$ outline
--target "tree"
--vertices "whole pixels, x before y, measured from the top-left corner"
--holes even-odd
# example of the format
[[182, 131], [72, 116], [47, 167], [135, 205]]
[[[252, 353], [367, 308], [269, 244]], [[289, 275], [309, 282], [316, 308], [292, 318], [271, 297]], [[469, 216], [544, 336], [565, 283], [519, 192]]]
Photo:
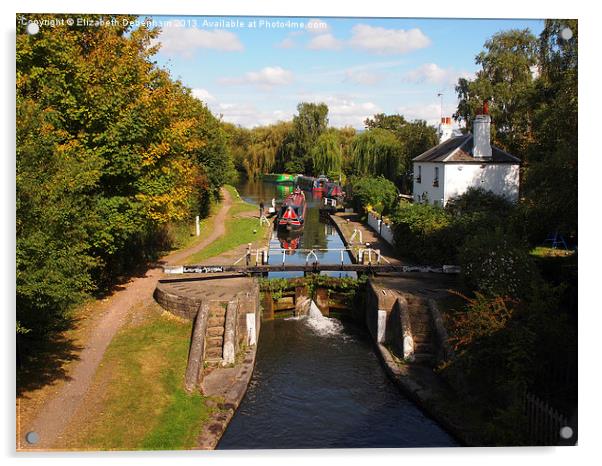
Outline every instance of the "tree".
[[484, 44], [486, 50], [478, 54], [475, 60], [476, 64], [481, 66], [474, 80], [460, 78], [456, 87], [459, 100], [458, 108], [454, 115], [456, 120], [465, 122], [467, 128], [471, 128], [474, 118], [480, 111], [485, 100], [492, 100], [489, 107], [492, 120], [493, 142], [510, 153], [523, 154], [526, 146], [531, 140], [531, 127], [532, 115], [529, 98], [534, 86], [534, 73], [537, 62], [537, 39], [529, 29], [504, 31], [496, 34]]
[[293, 117], [293, 129], [284, 142], [278, 166], [289, 172], [319, 175], [314, 168], [311, 152], [320, 135], [326, 131], [328, 127], [328, 108], [326, 104], [320, 102], [319, 104], [302, 102], [298, 104], [297, 108], [298, 114]]
[[338, 178], [341, 173], [342, 158], [341, 151], [341, 146], [339, 142], [338, 136], [335, 131], [328, 131], [320, 135], [315, 145], [312, 149], [311, 154], [313, 161], [314, 169], [316, 173], [325, 174], [330, 178]]
[[406, 171], [402, 173], [401, 172], [397, 181], [402, 191], [407, 193], [411, 192], [413, 183], [412, 168], [412, 159], [434, 146], [438, 143], [436, 129], [422, 120], [407, 121], [403, 116], [398, 114], [390, 115], [386, 115], [381, 113], [365, 120], [365, 124], [368, 129], [374, 129], [378, 128], [387, 130], [394, 134], [401, 145], [403, 150], [403, 160], [402, 164]]
[[403, 147], [392, 132], [380, 128], [376, 128], [364, 132], [356, 136], [353, 143], [353, 148], [354, 170], [356, 174], [361, 175], [383, 176], [394, 182], [398, 180], [400, 175], [406, 170], [406, 164], [403, 155]]
[[[65, 23], [52, 28], [42, 28], [36, 35], [28, 34], [22, 21], [18, 22], [16, 52], [17, 78], [17, 316], [23, 327], [36, 330], [30, 334], [40, 336], [58, 322], [71, 306], [92, 290], [109, 287], [117, 277], [154, 258], [166, 247], [164, 231], [169, 223], [183, 221], [202, 211], [232, 171], [232, 163], [227, 153], [226, 136], [219, 122], [201, 101], [192, 97], [191, 91], [153, 63], [152, 56], [159, 48], [150, 44], [160, 32], [143, 26], [133, 30], [129, 25], [136, 17], [88, 15], [84, 18], [107, 26], [83, 28]], [[51, 19], [44, 15], [25, 15], [26, 21]]]
[[[537, 82], [536, 93], [532, 101], [533, 109], [533, 142], [527, 150], [529, 164], [525, 167], [524, 180], [524, 196], [529, 208], [527, 221], [540, 238], [556, 230], [577, 240], [577, 214], [578, 208], [577, 191], [578, 125], [578, 65], [577, 58], [578, 36], [577, 20], [546, 20], [545, 27], [540, 36], [539, 51], [541, 74]], [[567, 27], [572, 33], [571, 39], [563, 39], [560, 32]]]

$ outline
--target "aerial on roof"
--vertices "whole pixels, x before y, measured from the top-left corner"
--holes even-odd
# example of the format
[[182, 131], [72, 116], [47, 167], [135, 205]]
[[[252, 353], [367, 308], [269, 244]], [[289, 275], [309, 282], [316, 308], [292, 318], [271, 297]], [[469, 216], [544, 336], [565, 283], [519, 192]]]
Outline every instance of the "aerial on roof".
[[464, 135], [453, 137], [430, 149], [413, 159], [413, 162], [448, 162], [477, 163], [508, 163], [515, 164], [520, 163], [520, 159], [492, 145], [492, 158], [477, 158], [473, 157], [473, 135], [469, 133]]

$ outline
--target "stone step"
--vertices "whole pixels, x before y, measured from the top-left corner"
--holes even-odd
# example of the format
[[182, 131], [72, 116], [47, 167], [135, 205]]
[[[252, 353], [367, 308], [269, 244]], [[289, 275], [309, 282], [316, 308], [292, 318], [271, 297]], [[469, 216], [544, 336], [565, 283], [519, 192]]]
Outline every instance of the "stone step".
[[414, 346], [419, 345], [432, 345], [433, 343], [433, 339], [429, 337], [425, 337], [420, 335], [414, 335], [413, 338]]
[[431, 333], [432, 328], [430, 323], [420, 322], [410, 322], [411, 328], [413, 334], [427, 333]]
[[221, 359], [223, 354], [222, 352], [222, 348], [220, 347], [207, 347], [205, 351], [205, 361], [209, 361], [213, 359]]
[[225, 322], [225, 317], [209, 317], [208, 320], [207, 324], [208, 328], [215, 327], [224, 326]]
[[223, 343], [223, 337], [221, 336], [208, 336], [206, 340], [206, 347], [221, 347]]
[[207, 328], [206, 335], [209, 337], [222, 337], [224, 333], [224, 327], [222, 326], [213, 326], [215, 327], [211, 327]]
[[225, 315], [227, 302], [220, 301], [216, 300], [217, 301], [211, 301], [209, 304], [209, 316], [223, 316]]
[[429, 354], [434, 352], [433, 347], [430, 345], [417, 345], [419, 346], [414, 346], [414, 354]]
[[413, 362], [417, 364], [422, 364], [431, 365], [435, 363], [436, 363], [436, 357], [431, 353], [415, 353], [414, 356], [414, 360]]
[[225, 316], [226, 310], [222, 307], [216, 308], [218, 307], [210, 309], [208, 318], [216, 318], [214, 317], [221, 318], [225, 318]]

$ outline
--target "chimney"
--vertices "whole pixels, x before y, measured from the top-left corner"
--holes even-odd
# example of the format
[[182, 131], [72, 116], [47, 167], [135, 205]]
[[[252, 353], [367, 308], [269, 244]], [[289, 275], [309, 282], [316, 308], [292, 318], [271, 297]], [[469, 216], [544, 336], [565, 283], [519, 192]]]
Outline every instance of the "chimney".
[[451, 123], [451, 117], [442, 117], [439, 127], [439, 144], [451, 138], [453, 134]]
[[488, 101], [485, 99], [483, 106], [483, 114], [477, 115], [473, 124], [473, 156], [476, 158], [492, 158], [492, 151], [490, 141], [490, 127], [491, 119], [489, 114]]

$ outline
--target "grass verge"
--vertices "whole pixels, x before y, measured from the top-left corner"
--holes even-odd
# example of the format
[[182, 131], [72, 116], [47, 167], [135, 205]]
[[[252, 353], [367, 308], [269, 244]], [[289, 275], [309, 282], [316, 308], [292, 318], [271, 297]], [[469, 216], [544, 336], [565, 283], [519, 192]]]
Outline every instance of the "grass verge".
[[248, 215], [259, 208], [255, 205], [247, 203], [240, 198], [235, 188], [231, 186], [226, 186], [232, 197], [233, 203], [228, 212], [228, 216], [225, 226], [226, 230], [225, 234], [206, 247], [201, 251], [188, 257], [186, 263], [198, 263], [209, 258], [214, 257], [233, 249], [243, 244], [252, 243], [264, 239], [269, 229], [266, 225], [260, 226], [258, 218]]
[[155, 302], [142, 311], [146, 316], [141, 323], [129, 324], [116, 335], [106, 352], [85, 403], [85, 411], [72, 428], [70, 447], [87, 450], [121, 450], [126, 449], [169, 450], [188, 449], [194, 446], [203, 424], [211, 411], [205, 404], [206, 399], [199, 394], [187, 394], [183, 388], [183, 378], [186, 366], [190, 335], [190, 322], [184, 322], [160, 312], [160, 307]]

